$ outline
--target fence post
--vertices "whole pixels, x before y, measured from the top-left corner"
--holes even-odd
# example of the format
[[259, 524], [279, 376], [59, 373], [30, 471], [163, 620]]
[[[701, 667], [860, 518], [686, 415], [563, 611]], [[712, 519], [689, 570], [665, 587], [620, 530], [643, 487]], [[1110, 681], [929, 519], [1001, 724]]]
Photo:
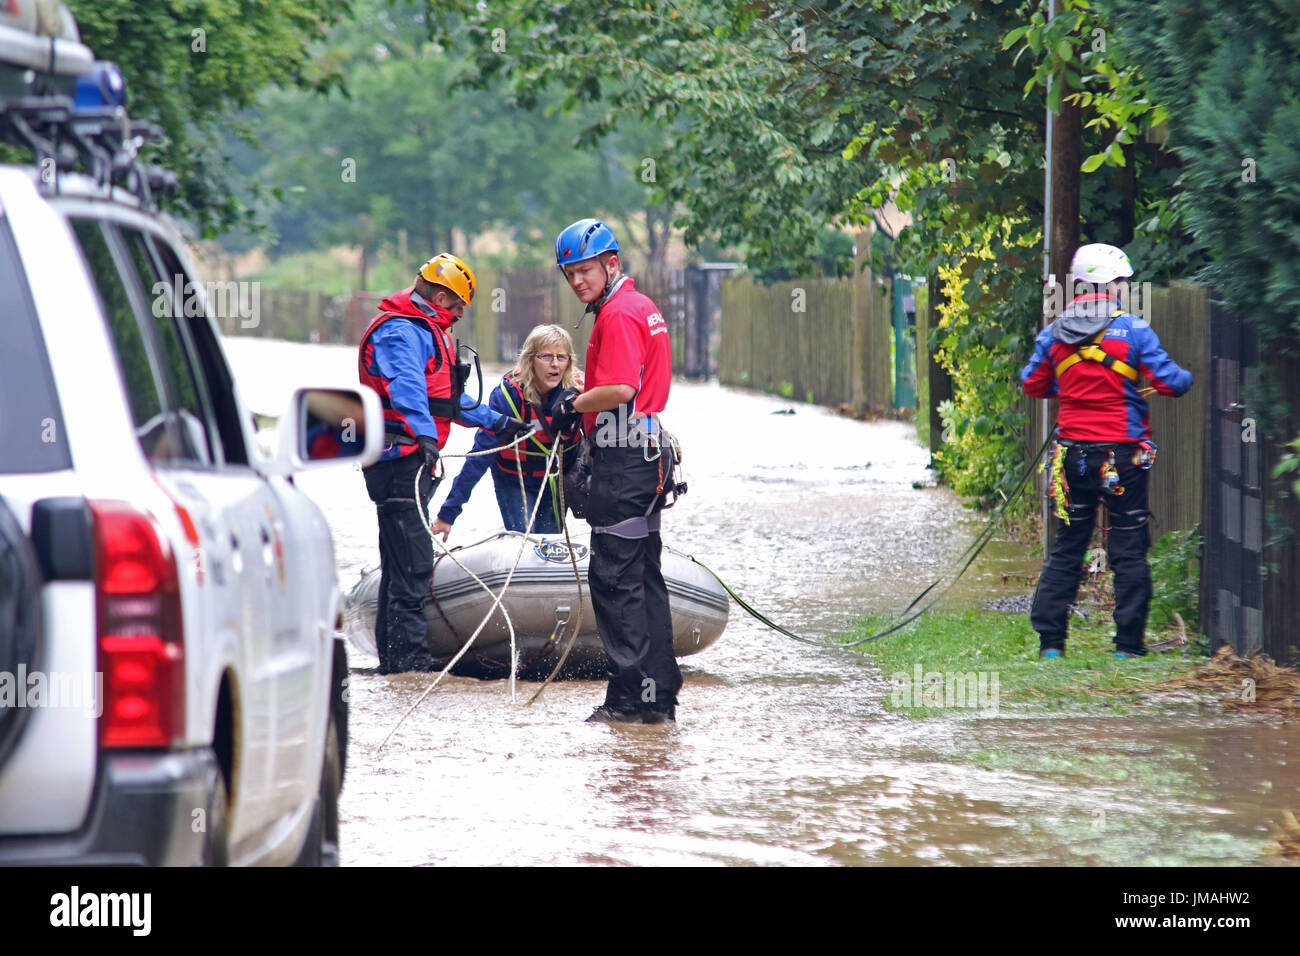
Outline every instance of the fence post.
[[932, 456], [943, 446], [943, 424], [939, 409], [940, 402], [953, 399], [953, 388], [951, 376], [935, 358], [929, 346], [929, 334], [931, 329], [939, 327], [939, 308], [947, 301], [941, 280], [936, 274], [928, 278], [927, 339], [926, 347], [929, 400], [929, 420], [930, 424], [929, 445]]

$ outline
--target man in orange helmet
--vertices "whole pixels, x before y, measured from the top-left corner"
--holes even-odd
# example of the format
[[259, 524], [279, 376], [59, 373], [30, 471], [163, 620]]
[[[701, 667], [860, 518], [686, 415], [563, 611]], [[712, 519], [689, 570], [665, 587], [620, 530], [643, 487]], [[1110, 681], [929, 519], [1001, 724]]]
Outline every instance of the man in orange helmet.
[[[451, 422], [491, 429], [503, 445], [528, 430], [524, 423], [463, 398], [463, 390], [469, 367], [459, 364], [459, 350], [449, 331], [475, 296], [476, 278], [467, 265], [455, 255], [444, 253], [433, 257], [420, 269], [412, 287], [383, 299], [380, 312], [363, 335], [359, 349], [359, 380], [379, 392], [385, 421], [386, 445], [377, 463], [363, 470], [368, 493], [378, 510], [381, 577], [375, 628], [381, 673], [435, 669], [427, 644], [424, 606], [432, 594], [432, 541], [421, 518], [437, 484], [434, 474], [441, 449], [449, 437]], [[414, 495], [417, 474], [420, 482], [418, 500]]]

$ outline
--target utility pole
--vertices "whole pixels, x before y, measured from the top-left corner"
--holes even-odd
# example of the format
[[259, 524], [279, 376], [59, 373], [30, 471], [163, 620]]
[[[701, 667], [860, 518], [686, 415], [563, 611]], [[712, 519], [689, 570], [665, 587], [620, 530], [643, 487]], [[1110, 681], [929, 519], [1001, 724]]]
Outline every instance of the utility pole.
[[[1046, 110], [1043, 277], [1043, 328], [1055, 319], [1051, 305], [1058, 297], [1051, 294], [1053, 285], [1059, 285], [1065, 293], [1061, 298], [1065, 301], [1072, 297], [1071, 279], [1068, 275], [1069, 265], [1078, 242], [1080, 207], [1081, 145], [1081, 110], [1077, 103], [1066, 101], [1071, 91], [1064, 77], [1048, 76], [1046, 92], [1049, 102], [1054, 84], [1062, 84], [1059, 100], [1060, 115], [1054, 115], [1049, 105]], [[1042, 540], [1045, 555], [1049, 554], [1054, 539], [1051, 509], [1044, 493], [1042, 500], [1043, 531]], [[1047, 442], [1051, 426], [1049, 399], [1043, 399], [1039, 407], [1040, 426], [1039, 446]], [[1056, 14], [1056, 0], [1048, 0], [1048, 21], [1050, 25]]]

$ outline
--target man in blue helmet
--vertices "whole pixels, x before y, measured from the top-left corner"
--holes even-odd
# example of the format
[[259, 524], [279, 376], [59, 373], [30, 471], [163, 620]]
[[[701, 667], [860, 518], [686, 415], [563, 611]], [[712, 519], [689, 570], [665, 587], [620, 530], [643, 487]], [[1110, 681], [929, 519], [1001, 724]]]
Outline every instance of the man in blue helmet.
[[671, 354], [667, 325], [651, 299], [635, 290], [633, 280], [622, 273], [617, 240], [608, 226], [596, 219], [582, 219], [562, 231], [556, 240], [556, 264], [577, 296], [596, 317], [586, 349], [585, 391], [567, 390], [557, 401], [558, 421], [582, 419], [583, 429], [592, 440], [592, 473], [587, 518], [592, 527], [589, 583], [599, 634], [612, 663], [605, 700], [587, 720], [655, 724], [673, 722], [682, 677], [673, 652], [668, 594], [660, 569], [659, 509], [663, 506], [664, 462], [658, 447], [658, 415], [666, 406], [671, 378]]

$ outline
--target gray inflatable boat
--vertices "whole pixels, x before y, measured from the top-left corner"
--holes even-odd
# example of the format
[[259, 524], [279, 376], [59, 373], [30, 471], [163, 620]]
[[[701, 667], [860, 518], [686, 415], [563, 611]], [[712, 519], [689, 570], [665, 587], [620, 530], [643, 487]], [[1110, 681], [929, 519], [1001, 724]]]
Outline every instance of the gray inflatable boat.
[[[514, 626], [519, 659], [519, 678], [544, 679], [559, 659], [578, 614], [578, 591], [564, 538], [528, 536], [515, 532], [502, 532], [470, 545], [450, 549], [459, 561], [498, 594], [523, 546], [523, 555], [502, 601]], [[716, 641], [726, 627], [729, 613], [729, 598], [717, 580], [689, 557], [666, 546], [662, 548], [661, 567], [669, 595], [675, 655], [682, 657], [700, 652]], [[479, 625], [494, 599], [447, 555], [435, 547], [433, 598], [426, 607], [429, 647], [439, 668], [445, 666]], [[583, 579], [583, 612], [579, 634], [560, 676], [599, 678], [607, 673], [608, 659], [598, 635], [587, 581], [589, 536], [572, 536], [578, 569]], [[452, 672], [485, 679], [509, 676], [510, 634], [500, 607]], [[345, 600], [344, 631], [357, 650], [376, 657], [374, 626], [380, 580], [379, 569], [366, 570]]]

